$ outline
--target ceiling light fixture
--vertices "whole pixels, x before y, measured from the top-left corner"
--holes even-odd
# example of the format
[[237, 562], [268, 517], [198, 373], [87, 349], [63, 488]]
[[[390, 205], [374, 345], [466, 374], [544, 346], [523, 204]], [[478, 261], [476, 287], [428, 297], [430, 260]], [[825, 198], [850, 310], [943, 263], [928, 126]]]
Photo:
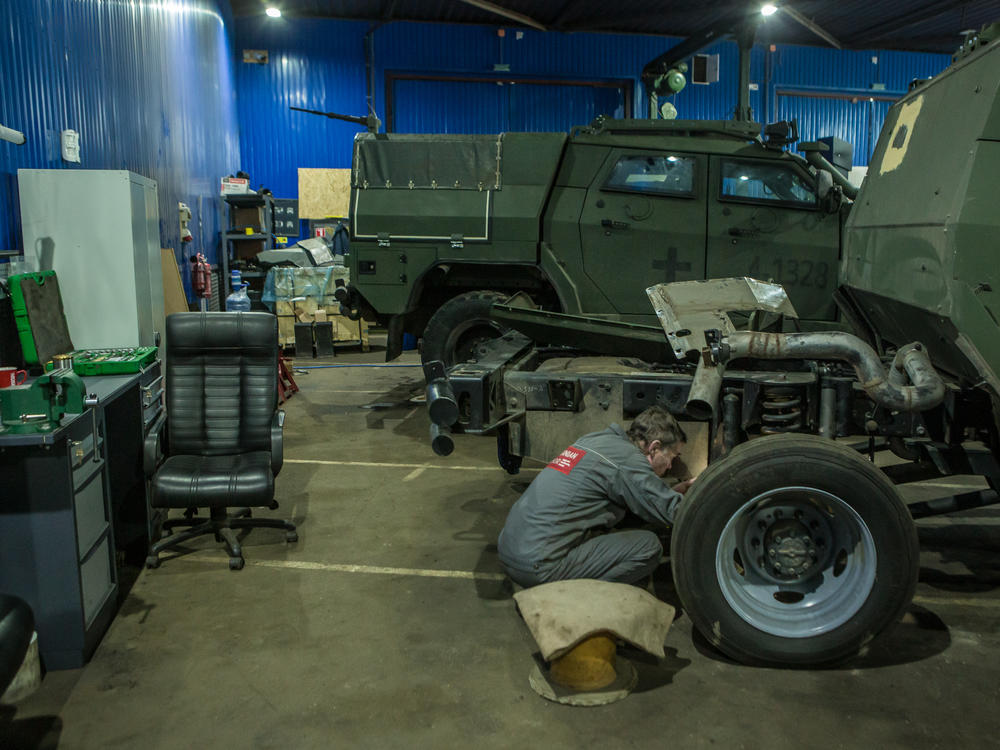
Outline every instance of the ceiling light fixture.
[[778, 9], [776, 5], [772, 4], [766, 4], [761, 7], [760, 11], [763, 16], [768, 17], [776, 13]]
[[265, 12], [268, 17], [275, 18], [279, 18], [281, 15], [281, 10], [275, 7], [268, 7]]

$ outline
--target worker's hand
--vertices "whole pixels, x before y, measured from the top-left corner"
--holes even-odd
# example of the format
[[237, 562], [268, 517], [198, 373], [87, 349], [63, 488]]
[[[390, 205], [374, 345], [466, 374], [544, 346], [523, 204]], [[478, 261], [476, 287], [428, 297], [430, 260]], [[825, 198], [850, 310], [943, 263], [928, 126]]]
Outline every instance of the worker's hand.
[[685, 494], [691, 486], [696, 479], [692, 478], [687, 480], [680, 482], [674, 485], [672, 489], [681, 494]]

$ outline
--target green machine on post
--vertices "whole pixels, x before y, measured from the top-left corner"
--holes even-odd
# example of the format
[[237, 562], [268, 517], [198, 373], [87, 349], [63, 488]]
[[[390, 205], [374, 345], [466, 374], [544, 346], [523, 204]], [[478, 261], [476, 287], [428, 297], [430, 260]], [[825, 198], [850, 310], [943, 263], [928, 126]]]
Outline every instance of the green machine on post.
[[57, 370], [37, 378], [29, 384], [0, 389], [0, 434], [28, 434], [50, 432], [58, 427], [64, 414], [81, 414], [87, 407], [97, 405], [96, 397], [87, 395], [83, 380], [71, 370]]

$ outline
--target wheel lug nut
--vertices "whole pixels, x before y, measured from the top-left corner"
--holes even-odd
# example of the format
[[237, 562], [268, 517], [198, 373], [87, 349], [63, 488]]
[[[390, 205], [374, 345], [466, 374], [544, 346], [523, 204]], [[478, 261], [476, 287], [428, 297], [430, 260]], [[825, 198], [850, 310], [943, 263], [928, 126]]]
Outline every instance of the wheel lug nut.
[[774, 548], [770, 548], [768, 551], [769, 556], [774, 557], [776, 556], [776, 551]]

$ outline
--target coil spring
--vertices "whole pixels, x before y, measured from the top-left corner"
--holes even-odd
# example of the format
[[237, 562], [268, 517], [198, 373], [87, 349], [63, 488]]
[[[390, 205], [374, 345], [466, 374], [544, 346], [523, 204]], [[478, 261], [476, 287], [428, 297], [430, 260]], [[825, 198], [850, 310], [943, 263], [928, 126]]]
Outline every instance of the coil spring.
[[801, 431], [803, 425], [801, 404], [802, 400], [799, 390], [789, 387], [764, 386], [762, 390], [762, 421], [761, 434], [774, 434]]

